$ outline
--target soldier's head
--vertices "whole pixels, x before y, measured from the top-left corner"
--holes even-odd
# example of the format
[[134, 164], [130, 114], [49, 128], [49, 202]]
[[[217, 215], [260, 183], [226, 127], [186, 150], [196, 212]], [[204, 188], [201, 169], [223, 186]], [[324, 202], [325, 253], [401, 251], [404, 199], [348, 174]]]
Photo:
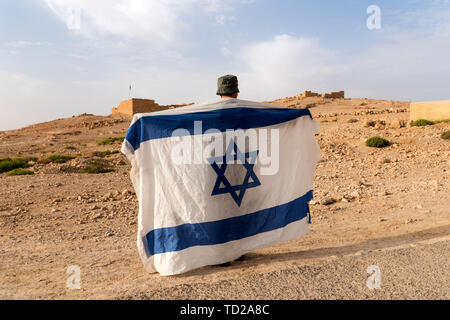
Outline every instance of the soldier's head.
[[236, 76], [232, 75], [226, 75], [219, 78], [218, 79], [218, 86], [217, 95], [220, 95], [222, 99], [223, 98], [236, 98], [238, 97], [238, 93], [240, 92], [238, 88], [238, 80]]

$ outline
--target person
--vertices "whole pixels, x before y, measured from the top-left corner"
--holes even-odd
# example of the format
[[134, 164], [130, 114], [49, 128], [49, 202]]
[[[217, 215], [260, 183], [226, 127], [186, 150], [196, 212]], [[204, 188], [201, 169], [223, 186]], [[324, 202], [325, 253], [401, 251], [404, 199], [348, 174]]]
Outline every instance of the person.
[[[218, 89], [216, 94], [220, 96], [222, 99], [229, 98], [233, 98], [237, 99], [238, 95], [240, 92], [238, 86], [238, 80], [236, 76], [232, 75], [224, 75], [226, 76], [219, 77], [217, 81], [217, 85]], [[231, 266], [231, 262], [227, 262], [222, 264], [216, 265], [214, 266], [222, 267], [226, 267]], [[245, 261], [246, 256], [244, 255], [233, 261]]]
[[227, 98], [237, 98], [239, 93], [240, 93], [238, 86], [238, 80], [236, 76], [232, 75], [224, 75], [226, 76], [219, 77], [217, 83], [217, 95], [221, 96], [222, 99]]

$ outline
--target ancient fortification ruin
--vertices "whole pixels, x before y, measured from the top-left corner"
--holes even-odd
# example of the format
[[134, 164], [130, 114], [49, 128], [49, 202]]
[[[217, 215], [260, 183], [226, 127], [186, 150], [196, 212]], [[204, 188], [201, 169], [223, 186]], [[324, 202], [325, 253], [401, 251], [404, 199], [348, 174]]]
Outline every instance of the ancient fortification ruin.
[[298, 94], [297, 97], [305, 98], [308, 97], [318, 97], [327, 98], [344, 99], [345, 97], [345, 92], [343, 91], [333, 92], [321, 94], [310, 91], [305, 91], [301, 94]]
[[133, 98], [121, 102], [118, 107], [112, 109], [112, 114], [119, 114], [119, 115], [132, 117], [134, 114], [141, 113], [146, 113], [159, 111], [181, 107], [185, 106], [192, 105], [192, 103], [188, 104], [176, 105], [161, 105], [157, 104], [154, 100], [144, 99], [139, 99]]

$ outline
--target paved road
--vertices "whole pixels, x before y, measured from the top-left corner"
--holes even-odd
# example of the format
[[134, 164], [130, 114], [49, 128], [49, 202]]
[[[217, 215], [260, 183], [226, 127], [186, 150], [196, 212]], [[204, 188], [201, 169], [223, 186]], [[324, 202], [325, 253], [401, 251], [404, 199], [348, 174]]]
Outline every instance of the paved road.
[[[310, 264], [300, 264], [294, 261], [286, 264], [286, 268], [266, 273], [252, 274], [235, 279], [219, 281], [211, 283], [185, 284], [122, 298], [145, 299], [450, 299], [450, 242], [449, 238], [432, 243], [418, 243], [404, 247], [394, 248], [347, 256], [336, 257], [327, 261], [314, 262]], [[368, 266], [377, 266], [380, 273], [380, 289], [370, 290], [366, 284], [369, 277], [373, 280], [376, 274], [367, 272]], [[368, 281], [374, 286], [376, 282]]]

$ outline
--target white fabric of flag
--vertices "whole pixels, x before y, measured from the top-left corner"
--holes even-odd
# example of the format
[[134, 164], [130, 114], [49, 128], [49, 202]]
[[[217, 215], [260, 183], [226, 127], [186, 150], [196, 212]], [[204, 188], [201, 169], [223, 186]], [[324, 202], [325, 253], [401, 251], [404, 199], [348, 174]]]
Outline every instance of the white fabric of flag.
[[139, 202], [137, 245], [145, 268], [149, 272], [158, 272], [162, 275], [176, 275], [201, 267], [229, 262], [250, 251], [267, 247], [303, 236], [309, 231], [310, 220], [308, 203], [313, 197], [313, 184], [315, 171], [320, 152], [315, 136], [319, 131], [317, 121], [313, 119], [308, 109], [295, 109], [231, 98], [227, 98], [212, 102], [156, 112], [135, 115], [122, 146], [122, 151], [132, 163], [131, 177]]

